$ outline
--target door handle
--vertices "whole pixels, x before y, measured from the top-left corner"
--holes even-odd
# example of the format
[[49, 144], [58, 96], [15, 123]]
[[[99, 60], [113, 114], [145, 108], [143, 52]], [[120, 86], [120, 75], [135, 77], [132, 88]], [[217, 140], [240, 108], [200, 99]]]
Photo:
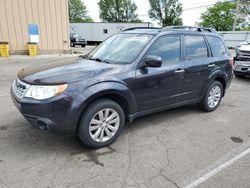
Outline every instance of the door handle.
[[183, 69], [178, 69], [174, 72], [177, 74], [180, 73], [184, 73], [186, 71]]
[[214, 64], [209, 64], [208, 67], [214, 67], [216, 65]]

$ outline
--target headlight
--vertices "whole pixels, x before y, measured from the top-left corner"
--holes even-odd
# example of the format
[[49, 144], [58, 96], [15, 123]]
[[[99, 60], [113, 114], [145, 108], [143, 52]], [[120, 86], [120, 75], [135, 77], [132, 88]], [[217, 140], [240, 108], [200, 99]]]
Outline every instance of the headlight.
[[39, 85], [33, 85], [30, 87], [25, 95], [25, 97], [27, 97], [39, 100], [47, 99], [52, 97], [60, 95], [63, 92], [67, 89], [68, 84], [64, 84], [62, 85], [45, 86]]

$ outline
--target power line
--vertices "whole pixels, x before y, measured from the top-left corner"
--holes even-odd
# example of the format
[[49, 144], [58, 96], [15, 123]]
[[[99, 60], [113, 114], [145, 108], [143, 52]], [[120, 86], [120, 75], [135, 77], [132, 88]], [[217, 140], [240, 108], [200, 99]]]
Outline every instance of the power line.
[[212, 3], [212, 4], [203, 5], [192, 7], [186, 8], [182, 10], [189, 10], [201, 8], [208, 7], [213, 5], [216, 3]]
[[[185, 7], [187, 7], [183, 9], [189, 9], [198, 7], [203, 6], [207, 6], [215, 4], [217, 1], [214, 0], [210, 1], [212, 0], [204, 2], [203, 3], [199, 2], [198, 3], [196, 2], [197, 3], [185, 4]], [[183, 6], [183, 3], [182, 4]]]
[[215, 1], [211, 1], [205, 2], [208, 4], [194, 3], [189, 5], [198, 5], [196, 6], [189, 7], [182, 9], [185, 10], [190, 10], [200, 8], [208, 7], [214, 5], [219, 2], [232, 2], [235, 0], [226, 0], [222, 1], [219, 0]]

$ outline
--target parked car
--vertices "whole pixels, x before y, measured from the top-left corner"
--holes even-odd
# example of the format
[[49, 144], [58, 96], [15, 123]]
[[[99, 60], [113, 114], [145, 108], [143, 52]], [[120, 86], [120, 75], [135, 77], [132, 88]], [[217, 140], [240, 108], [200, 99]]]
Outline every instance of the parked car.
[[74, 130], [82, 142], [89, 147], [98, 148], [111, 144], [120, 134], [126, 121], [132, 122], [137, 117], [188, 104], [197, 103], [201, 109], [207, 112], [212, 112], [218, 107], [233, 77], [232, 67], [233, 61], [223, 40], [217, 32], [210, 28], [176, 27], [168, 27], [160, 29], [133, 28], [112, 36], [105, 41], [87, 55], [81, 56], [78, 60], [72, 59], [55, 62], [47, 65], [22, 69], [18, 73], [18, 78], [14, 81], [11, 91], [13, 101], [24, 117], [36, 126], [50, 130]]
[[77, 45], [81, 45], [79, 46], [85, 47], [87, 44], [86, 40], [80, 36], [80, 35], [75, 33], [71, 33], [70, 36], [70, 45], [71, 47], [75, 47]]
[[241, 44], [237, 49], [236, 52], [235, 62], [234, 75], [239, 78], [244, 78], [246, 76], [250, 76], [250, 41], [246, 41], [242, 43]]

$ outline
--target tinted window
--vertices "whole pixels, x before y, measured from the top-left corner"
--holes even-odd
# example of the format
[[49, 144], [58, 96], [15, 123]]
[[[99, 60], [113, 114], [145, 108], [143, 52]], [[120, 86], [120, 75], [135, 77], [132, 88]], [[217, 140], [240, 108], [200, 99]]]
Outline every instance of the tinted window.
[[151, 48], [148, 52], [147, 55], [161, 56], [163, 64], [165, 63], [169, 64], [170, 63], [176, 63], [180, 61], [180, 37], [178, 36], [166, 36], [161, 38], [154, 43]]
[[184, 40], [186, 56], [186, 59], [190, 60], [193, 59], [204, 58], [208, 56], [208, 52], [206, 44], [204, 38], [201, 36], [184, 36]]
[[207, 36], [208, 41], [211, 49], [212, 51], [213, 56], [216, 57], [220, 56], [224, 54], [227, 54], [227, 51], [221, 39], [217, 37], [215, 37]]

